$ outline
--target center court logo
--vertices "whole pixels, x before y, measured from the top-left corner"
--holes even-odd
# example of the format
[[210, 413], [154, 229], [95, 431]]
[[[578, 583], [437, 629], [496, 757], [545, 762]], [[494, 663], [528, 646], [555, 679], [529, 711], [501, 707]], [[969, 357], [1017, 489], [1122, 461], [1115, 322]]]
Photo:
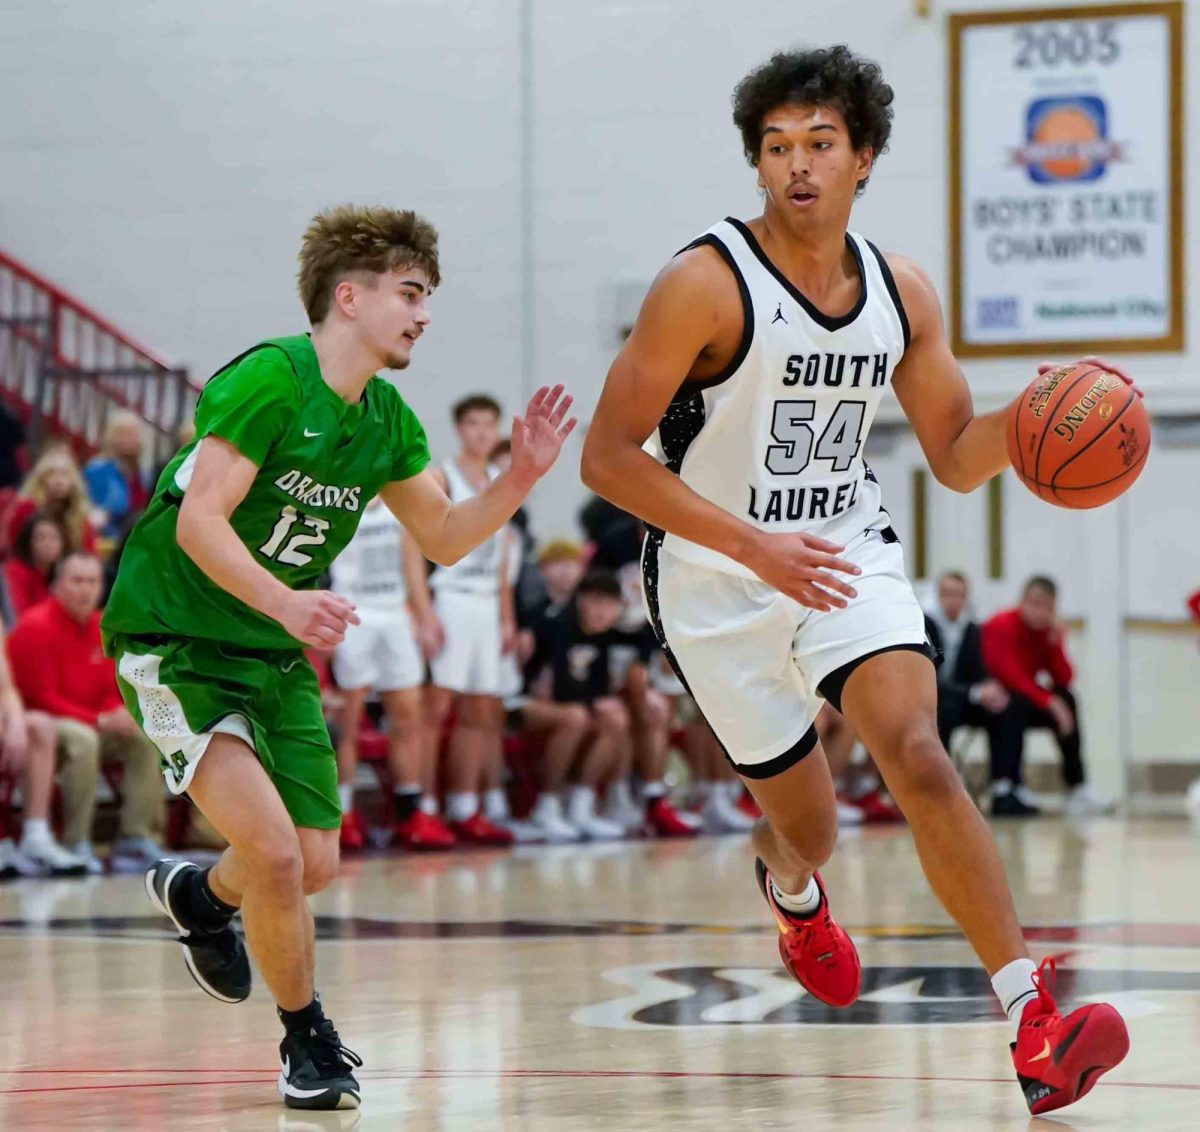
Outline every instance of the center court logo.
[[[636, 966], [605, 972], [606, 980], [630, 988], [626, 996], [576, 1010], [571, 1020], [589, 1026], [618, 1029], [671, 1028], [930, 1025], [1001, 1023], [1005, 1020], [985, 972], [976, 966], [864, 966], [862, 992], [858, 1001], [844, 1010], [826, 1006], [806, 993], [793, 978], [780, 968], [689, 966]], [[1060, 1002], [1108, 1001], [1129, 1018], [1167, 1010], [1161, 994], [1200, 992], [1200, 973], [1146, 970], [1059, 969], [1054, 991]]]
[[1025, 143], [1013, 152], [1014, 163], [1024, 166], [1032, 182], [1040, 184], [1080, 183], [1098, 180], [1105, 172], [1109, 162], [1121, 159], [1121, 147], [1109, 137], [1107, 106], [1101, 98], [1091, 95], [1041, 97], [1028, 104], [1025, 120]]

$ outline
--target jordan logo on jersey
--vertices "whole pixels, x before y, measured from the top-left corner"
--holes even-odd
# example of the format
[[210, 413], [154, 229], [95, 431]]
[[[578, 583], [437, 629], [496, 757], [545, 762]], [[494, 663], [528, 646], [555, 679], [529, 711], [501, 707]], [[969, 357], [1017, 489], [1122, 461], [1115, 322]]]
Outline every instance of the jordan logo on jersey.
[[782, 322], [787, 326], [787, 319], [782, 315], [781, 303], [779, 303], [771, 324], [773, 325], [777, 322]]

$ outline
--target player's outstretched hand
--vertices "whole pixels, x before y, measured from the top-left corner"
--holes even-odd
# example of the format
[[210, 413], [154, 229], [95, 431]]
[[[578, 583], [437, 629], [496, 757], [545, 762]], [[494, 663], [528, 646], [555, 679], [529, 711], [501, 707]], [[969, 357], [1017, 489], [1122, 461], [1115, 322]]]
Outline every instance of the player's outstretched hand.
[[353, 605], [343, 597], [327, 591], [290, 591], [279, 621], [291, 635], [306, 645], [322, 648], [332, 648], [342, 643], [347, 626], [361, 624]]
[[[1110, 372], [1133, 388], [1138, 397], [1144, 398], [1144, 393], [1137, 385], [1132, 376], [1114, 363], [1102, 357], [1090, 355], [1079, 360], [1076, 364], [1097, 366]], [[1061, 363], [1044, 362], [1038, 365], [1037, 373], [1040, 377], [1059, 367]]]
[[861, 573], [860, 567], [837, 557], [845, 548], [804, 533], [783, 534], [763, 534], [758, 537], [744, 562], [763, 581], [809, 608], [821, 611], [847, 607], [847, 600], [857, 596], [857, 591], [833, 573], [856, 575]]
[[563, 444], [577, 424], [577, 418], [564, 419], [574, 399], [569, 395], [564, 395], [564, 386], [560, 384], [553, 387], [542, 387], [531, 398], [524, 417], [514, 416], [511, 444], [511, 468], [513, 473], [535, 480], [545, 474], [557, 459]]

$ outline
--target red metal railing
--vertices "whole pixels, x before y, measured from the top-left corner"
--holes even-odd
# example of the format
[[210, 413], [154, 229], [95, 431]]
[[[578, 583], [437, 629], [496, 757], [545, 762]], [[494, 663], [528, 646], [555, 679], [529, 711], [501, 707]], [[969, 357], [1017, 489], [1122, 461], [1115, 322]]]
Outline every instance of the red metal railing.
[[97, 451], [108, 415], [115, 409], [130, 409], [148, 424], [152, 436], [151, 453], [156, 461], [164, 459], [177, 448], [177, 427], [193, 410], [198, 391], [183, 368], [174, 367], [50, 281], [0, 250], [0, 395], [24, 418], [35, 443], [44, 436], [57, 435], [69, 441], [82, 459]]

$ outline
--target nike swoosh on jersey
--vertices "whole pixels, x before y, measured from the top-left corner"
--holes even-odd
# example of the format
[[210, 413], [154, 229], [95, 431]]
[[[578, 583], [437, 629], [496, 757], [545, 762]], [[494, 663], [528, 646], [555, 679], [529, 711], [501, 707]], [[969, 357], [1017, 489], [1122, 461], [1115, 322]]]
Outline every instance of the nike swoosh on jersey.
[[323, 434], [320, 432], [310, 432], [306, 427], [304, 430], [304, 436], [308, 438], [318, 437]]

